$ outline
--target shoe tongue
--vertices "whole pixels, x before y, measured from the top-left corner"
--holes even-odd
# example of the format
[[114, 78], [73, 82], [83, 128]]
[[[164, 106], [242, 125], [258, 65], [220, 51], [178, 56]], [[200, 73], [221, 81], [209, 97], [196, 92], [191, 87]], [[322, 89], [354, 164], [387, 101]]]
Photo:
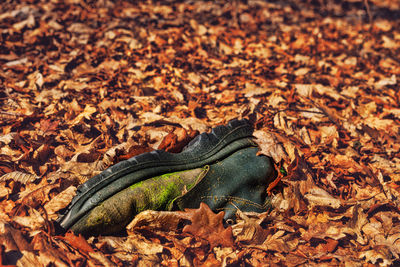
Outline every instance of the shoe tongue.
[[182, 185], [183, 183], [184, 185], [180, 195], [175, 197], [169, 202], [167, 206], [167, 210], [172, 210], [174, 205], [175, 201], [181, 198], [203, 179], [207, 174], [209, 170], [209, 166], [207, 165], [202, 168], [199, 168], [173, 173], [179, 176]]

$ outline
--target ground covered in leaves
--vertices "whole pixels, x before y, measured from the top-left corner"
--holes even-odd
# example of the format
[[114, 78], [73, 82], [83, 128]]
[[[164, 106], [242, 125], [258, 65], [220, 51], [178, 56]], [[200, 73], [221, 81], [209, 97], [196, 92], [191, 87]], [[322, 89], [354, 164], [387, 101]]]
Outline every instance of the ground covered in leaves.
[[[0, 26], [0, 264], [24, 266], [52, 265], [169, 265], [176, 266], [207, 265], [335, 265], [358, 266], [400, 264], [400, 105], [399, 81], [400, 75], [400, 2], [371, 0], [283, 1], [139, 1], [28, 0], [18, 1], [6, 0], [1, 3]], [[222, 224], [222, 216], [212, 213], [207, 206], [184, 212], [143, 212], [134, 219], [123, 236], [85, 238], [71, 234], [55, 235], [53, 221], [72, 198], [78, 185], [118, 161], [156, 148], [177, 151], [197, 133], [236, 118], [249, 118], [256, 128], [255, 135], [263, 153], [272, 156], [283, 173], [269, 191], [275, 209], [265, 214], [240, 214], [237, 223], [225, 228]]]

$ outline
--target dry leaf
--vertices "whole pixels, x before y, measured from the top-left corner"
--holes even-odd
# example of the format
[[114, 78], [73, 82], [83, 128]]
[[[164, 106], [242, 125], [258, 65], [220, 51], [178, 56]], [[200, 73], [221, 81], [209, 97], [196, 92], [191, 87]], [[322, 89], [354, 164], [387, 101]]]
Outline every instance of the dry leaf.
[[[314, 1], [209, 1], [123, 1], [92, 1], [88, 5], [81, 0], [59, 1], [2, 1], [0, 16], [1, 29], [0, 70], [0, 178], [0, 240], [1, 264], [14, 264], [19, 266], [182, 265], [264, 266], [325, 265], [334, 266], [399, 265], [400, 148], [399, 62], [396, 57], [400, 46], [399, 24], [395, 18], [400, 7], [399, 1], [382, 0]], [[161, 148], [178, 152], [189, 139], [191, 129], [204, 132], [231, 119], [247, 117], [253, 122], [261, 153], [270, 156], [289, 172], [282, 179], [283, 184], [273, 190], [274, 209], [267, 215], [248, 215], [233, 225], [236, 242], [217, 246], [216, 236], [225, 234], [220, 222], [211, 230], [209, 226], [217, 216], [203, 212], [204, 218], [196, 215], [199, 211], [167, 213], [144, 212], [135, 219], [126, 236], [89, 238], [88, 243], [96, 252], [81, 253], [66, 241], [47, 234], [58, 212], [73, 196], [75, 187], [116, 162], [156, 148], [169, 133]], [[191, 223], [194, 234], [182, 233], [182, 228]], [[199, 236], [203, 228], [211, 234]]]
[[288, 156], [285, 152], [282, 146], [278, 141], [274, 134], [261, 130], [257, 131], [256, 130], [253, 134], [257, 139], [255, 140], [258, 145], [260, 148], [259, 154], [261, 154], [272, 157], [273, 158], [275, 162], [280, 162], [284, 159], [287, 160]]
[[236, 224], [232, 225], [232, 230], [235, 237], [235, 242], [240, 242], [246, 244], [254, 244], [258, 245], [263, 243], [267, 237], [268, 231], [261, 226], [261, 224], [264, 220], [265, 215], [253, 214], [246, 214], [238, 210], [239, 220], [238, 218]]
[[166, 136], [164, 138], [161, 143], [158, 147], [158, 149], [164, 150], [168, 152], [177, 153], [181, 151], [189, 142], [191, 140], [197, 135], [199, 134], [198, 131], [190, 130], [188, 131], [182, 128], [178, 128], [172, 133], [170, 133]]
[[304, 196], [309, 202], [311, 206], [328, 206], [336, 209], [340, 207], [341, 206], [341, 202], [340, 200], [333, 197], [327, 192], [324, 190], [318, 187], [314, 187], [314, 188], [309, 189], [307, 193]]
[[39, 177], [35, 175], [18, 171], [14, 171], [14, 172], [7, 173], [0, 177], [0, 181], [4, 181], [11, 180], [23, 183], [23, 184], [30, 183], [38, 179]]
[[230, 226], [225, 228], [222, 223], [224, 212], [220, 212], [216, 215], [205, 203], [201, 203], [199, 209], [185, 209], [185, 213], [192, 223], [193, 224], [187, 225], [183, 228], [183, 232], [192, 234], [206, 240], [210, 243], [211, 248], [218, 246], [232, 246], [233, 244], [232, 228]]
[[76, 249], [84, 253], [93, 253], [94, 251], [93, 249], [81, 235], [76, 236], [71, 232], [67, 232], [63, 238], [66, 241], [72, 246]]
[[178, 225], [184, 221], [184, 220], [188, 220], [188, 216], [180, 212], [159, 211], [147, 210], [142, 212], [135, 216], [135, 217], [127, 227], [127, 231], [133, 231], [137, 228], [141, 228], [143, 227], [153, 229], [157, 229], [165, 231], [173, 231], [178, 229]]
[[77, 189], [75, 186], [71, 186], [66, 189], [57, 195], [53, 197], [50, 201], [45, 204], [44, 207], [47, 213], [49, 219], [55, 219], [59, 216], [55, 213], [60, 210], [66, 207], [71, 201], [74, 196]]
[[30, 208], [28, 210], [28, 216], [15, 216], [11, 219], [15, 222], [21, 225], [29, 228], [32, 230], [36, 230], [43, 229], [45, 225], [45, 220], [42, 216], [36, 209]]

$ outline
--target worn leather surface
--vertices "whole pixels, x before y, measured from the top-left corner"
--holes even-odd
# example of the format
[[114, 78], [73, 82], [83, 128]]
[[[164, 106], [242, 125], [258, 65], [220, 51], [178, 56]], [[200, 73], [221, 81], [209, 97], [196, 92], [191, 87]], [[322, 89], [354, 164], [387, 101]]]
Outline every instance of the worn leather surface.
[[276, 178], [276, 172], [270, 158], [265, 156], [256, 156], [257, 148], [252, 147], [239, 150], [228, 157], [211, 165], [208, 173], [198, 184], [181, 197], [175, 200], [173, 207], [176, 210], [182, 210], [185, 208], [198, 208], [201, 202], [205, 202], [213, 211], [225, 211], [224, 219], [233, 219], [237, 209], [244, 211], [264, 212], [270, 207], [269, 200], [266, 195], [266, 191], [268, 184]]

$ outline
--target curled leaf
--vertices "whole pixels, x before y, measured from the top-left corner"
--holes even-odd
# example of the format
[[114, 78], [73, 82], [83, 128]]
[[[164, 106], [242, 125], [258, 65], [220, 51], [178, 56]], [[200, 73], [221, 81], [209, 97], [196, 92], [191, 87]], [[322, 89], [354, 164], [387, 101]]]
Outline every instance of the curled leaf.
[[59, 216], [56, 213], [56, 212], [66, 207], [71, 201], [75, 194], [77, 188], [74, 186], [70, 186], [65, 190], [60, 193], [54, 197], [48, 202], [44, 205], [44, 207], [47, 212], [49, 219], [55, 219]]
[[328, 206], [336, 209], [340, 207], [341, 206], [341, 202], [339, 199], [332, 197], [329, 193], [322, 189], [318, 187], [314, 187], [310, 189], [308, 193], [303, 196], [309, 201], [311, 205], [320, 206]]

